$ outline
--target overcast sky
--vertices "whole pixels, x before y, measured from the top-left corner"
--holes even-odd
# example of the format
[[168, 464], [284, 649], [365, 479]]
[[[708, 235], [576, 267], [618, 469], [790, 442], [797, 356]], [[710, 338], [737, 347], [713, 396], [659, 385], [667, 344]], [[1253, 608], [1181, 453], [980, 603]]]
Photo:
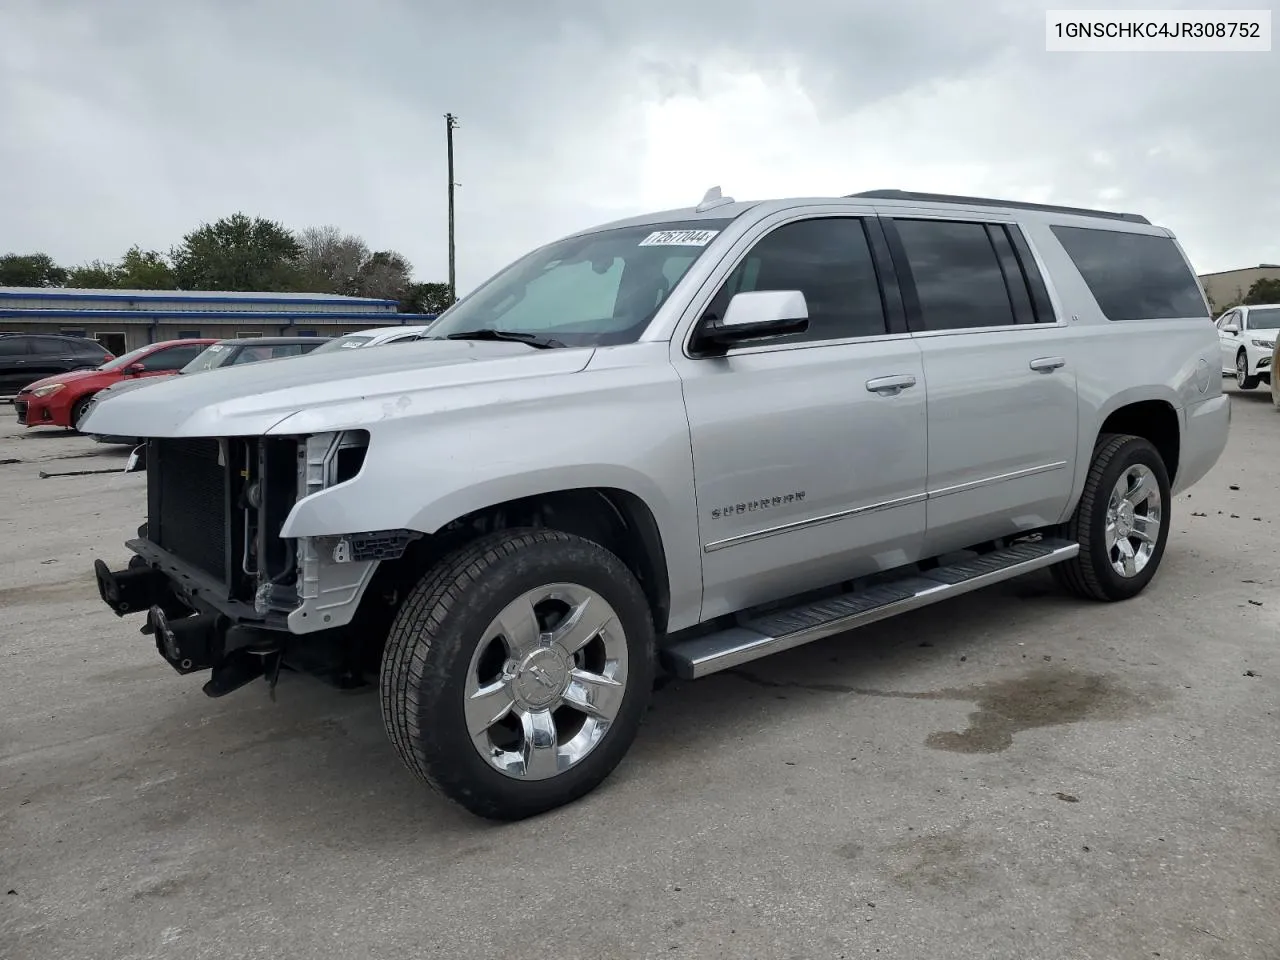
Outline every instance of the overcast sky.
[[1046, 54], [1043, 6], [993, 0], [618, 0], [497, 0], [445, 3], [418, 0], [0, 0], [0, 252], [45, 250], [65, 265], [118, 256], [132, 243], [165, 250], [195, 225], [240, 210], [298, 227], [331, 223], [407, 255], [424, 281], [446, 279], [444, 112], [462, 118], [456, 135], [458, 282], [462, 293], [529, 247], [584, 226], [650, 209], [690, 205], [715, 183], [737, 199], [845, 193], [884, 186], [1132, 209], [1175, 229], [1200, 273], [1280, 260], [1280, 53]]

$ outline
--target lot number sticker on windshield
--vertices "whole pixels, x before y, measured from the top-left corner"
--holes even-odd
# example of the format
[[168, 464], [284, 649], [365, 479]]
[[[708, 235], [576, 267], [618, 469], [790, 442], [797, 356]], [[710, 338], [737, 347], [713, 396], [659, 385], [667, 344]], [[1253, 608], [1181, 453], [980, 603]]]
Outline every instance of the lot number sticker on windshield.
[[653, 232], [640, 242], [638, 246], [658, 246], [663, 245], [704, 247], [720, 232], [716, 230], [669, 230]]

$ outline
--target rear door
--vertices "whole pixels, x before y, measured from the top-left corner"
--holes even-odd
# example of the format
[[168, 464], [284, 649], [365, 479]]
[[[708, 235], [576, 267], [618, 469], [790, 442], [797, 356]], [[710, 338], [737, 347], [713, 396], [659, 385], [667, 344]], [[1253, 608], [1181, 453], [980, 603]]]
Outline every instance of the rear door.
[[31, 350], [28, 360], [29, 382], [75, 369], [80, 366], [71, 341], [53, 336], [36, 336], [30, 338]]
[[1036, 259], [1018, 225], [1011, 218], [925, 211], [885, 215], [884, 224], [902, 290], [908, 325], [921, 350], [928, 405], [928, 481], [925, 555], [936, 555], [981, 541], [1057, 523], [1072, 493], [1078, 429], [1075, 336], [1057, 315]]

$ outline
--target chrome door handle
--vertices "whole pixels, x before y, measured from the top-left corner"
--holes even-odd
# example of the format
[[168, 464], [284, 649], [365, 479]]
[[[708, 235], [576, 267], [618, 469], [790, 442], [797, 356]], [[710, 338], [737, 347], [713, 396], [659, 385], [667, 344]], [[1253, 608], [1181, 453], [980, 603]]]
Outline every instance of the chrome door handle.
[[1030, 363], [1030, 369], [1041, 372], [1048, 372], [1065, 366], [1065, 359], [1060, 357], [1046, 357], [1034, 359]]
[[876, 378], [866, 381], [866, 389], [870, 392], [886, 395], [894, 395], [904, 389], [914, 386], [917, 379], [912, 375], [904, 374]]

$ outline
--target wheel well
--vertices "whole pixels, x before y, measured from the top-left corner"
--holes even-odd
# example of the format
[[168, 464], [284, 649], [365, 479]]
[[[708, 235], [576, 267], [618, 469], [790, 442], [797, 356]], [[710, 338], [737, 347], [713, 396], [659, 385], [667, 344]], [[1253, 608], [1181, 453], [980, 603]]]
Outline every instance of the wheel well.
[[1156, 448], [1165, 464], [1171, 483], [1175, 477], [1178, 469], [1180, 449], [1180, 431], [1178, 415], [1172, 405], [1164, 401], [1150, 400], [1134, 403], [1124, 406], [1111, 413], [1103, 424], [1099, 434], [1118, 433], [1139, 436], [1151, 442]]
[[655, 629], [660, 635], [666, 629], [670, 608], [670, 591], [665, 554], [657, 524], [647, 505], [632, 493], [614, 488], [583, 488], [546, 493], [492, 505], [455, 519], [430, 535], [412, 542], [401, 559], [382, 563], [365, 593], [357, 619], [365, 636], [384, 637], [386, 632], [370, 619], [386, 618], [386, 628], [400, 602], [421, 576], [443, 556], [484, 534], [498, 530], [521, 527], [550, 528], [592, 540], [619, 556], [637, 578], [649, 602]]

